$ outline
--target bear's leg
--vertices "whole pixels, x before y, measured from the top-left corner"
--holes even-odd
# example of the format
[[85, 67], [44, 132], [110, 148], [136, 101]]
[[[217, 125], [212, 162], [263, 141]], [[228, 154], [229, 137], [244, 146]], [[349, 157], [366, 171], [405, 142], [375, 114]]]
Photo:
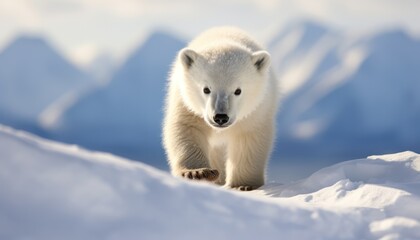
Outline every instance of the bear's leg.
[[214, 181], [218, 179], [219, 173], [216, 169], [211, 168], [207, 157], [208, 145], [206, 136], [200, 128], [179, 123], [173, 123], [175, 127], [167, 128], [164, 133], [164, 141], [167, 154], [171, 169], [172, 174], [176, 176], [181, 176], [190, 179]]
[[220, 185], [224, 185], [226, 176], [225, 173], [226, 163], [225, 165], [226, 159], [226, 146], [216, 146], [218, 147], [213, 147], [209, 152], [209, 156], [210, 166], [215, 169], [219, 172], [219, 177], [215, 183]]
[[273, 137], [273, 133], [268, 131], [257, 131], [259, 132], [254, 132], [239, 134], [230, 139], [228, 150], [228, 156], [226, 164], [226, 186], [243, 191], [248, 191], [256, 189], [263, 185], [264, 185], [266, 164], [272, 147]]

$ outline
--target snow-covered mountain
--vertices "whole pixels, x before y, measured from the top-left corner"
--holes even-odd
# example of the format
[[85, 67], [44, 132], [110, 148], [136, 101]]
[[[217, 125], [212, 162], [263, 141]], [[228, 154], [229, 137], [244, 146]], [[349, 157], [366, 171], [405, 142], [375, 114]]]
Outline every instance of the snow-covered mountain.
[[[420, 129], [417, 124], [420, 120], [420, 46], [420, 41], [399, 30], [394, 30], [361, 37], [351, 42], [343, 37], [337, 39], [337, 43], [317, 63], [314, 71], [302, 85], [285, 98], [281, 112], [278, 118], [278, 151], [297, 158], [348, 157], [358, 157], [376, 152], [384, 152], [401, 151], [407, 149], [420, 151]], [[305, 71], [304, 67], [299, 71]]]
[[372, 157], [345, 162], [322, 169], [306, 179], [290, 184], [271, 183], [251, 192], [237, 192], [201, 182], [184, 181], [140, 162], [134, 162], [104, 153], [87, 151], [74, 146], [44, 140], [29, 134], [0, 126], [0, 239], [7, 239], [163, 239], [220, 239], [406, 239], [420, 239], [420, 155], [412, 152]]
[[[338, 61], [330, 55], [331, 50], [337, 47], [340, 38], [340, 34], [327, 28], [319, 23], [307, 21], [298, 21], [290, 24], [276, 36], [272, 40], [268, 45], [272, 58], [272, 65], [275, 72], [280, 83], [282, 96], [286, 96], [306, 83], [308, 79], [317, 75], [332, 64]], [[320, 66], [321, 60], [324, 65]], [[325, 61], [327, 59], [330, 61]]]
[[19, 36], [0, 52], [0, 122], [19, 128], [33, 131], [37, 131], [39, 117], [46, 108], [55, 101], [68, 94], [89, 87], [94, 81], [86, 74], [76, 68], [59, 54], [50, 44], [41, 37], [33, 36]]
[[[356, 36], [341, 33], [316, 23], [302, 21], [291, 24], [268, 44], [273, 60], [273, 67], [279, 78], [283, 98], [278, 119], [278, 132], [272, 166], [278, 165], [283, 169], [307, 166], [307, 173], [330, 163], [321, 161], [337, 161], [379, 153], [402, 151], [408, 149], [420, 152], [420, 130], [417, 126], [420, 121], [420, 58], [419, 41], [399, 30]], [[107, 85], [83, 94], [73, 89], [86, 88], [86, 82], [93, 82], [89, 77], [72, 66], [42, 39], [31, 37], [21, 37], [14, 41], [0, 53], [0, 122], [40, 134], [39, 120], [46, 131], [41, 135], [93, 149], [107, 151], [134, 159], [146, 161], [160, 167], [166, 166], [160, 139], [163, 102], [167, 76], [176, 52], [184, 46], [184, 42], [164, 33], [155, 33], [127, 59], [114, 75]], [[99, 70], [110, 63], [105, 56]], [[293, 175], [296, 171], [283, 170]]]
[[153, 34], [133, 53], [116, 73], [108, 85], [91, 92], [82, 97], [74, 104], [64, 111], [63, 115], [58, 119], [53, 130], [56, 138], [62, 141], [78, 144], [91, 149], [102, 150], [128, 157], [145, 161], [155, 160], [166, 166], [164, 154], [161, 148], [160, 132], [163, 115], [163, 103], [166, 90], [166, 80], [171, 64], [179, 50], [184, 46], [184, 42], [164, 33], [158, 32]]

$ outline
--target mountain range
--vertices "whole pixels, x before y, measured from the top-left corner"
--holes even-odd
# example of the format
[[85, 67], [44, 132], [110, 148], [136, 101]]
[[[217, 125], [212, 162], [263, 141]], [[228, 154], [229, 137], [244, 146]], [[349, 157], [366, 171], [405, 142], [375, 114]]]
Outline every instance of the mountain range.
[[166, 90], [166, 80], [171, 64], [177, 53], [186, 43], [165, 33], [157, 32], [152, 35], [130, 55], [123, 65], [115, 73], [108, 84], [84, 95], [76, 102], [67, 108], [54, 124], [54, 128], [49, 130], [55, 139], [65, 142], [79, 144], [85, 147], [96, 150], [109, 151], [122, 156], [147, 162], [159, 159], [161, 164], [166, 166], [165, 157], [162, 150], [160, 132], [163, 115], [163, 103]]
[[34, 132], [41, 133], [41, 128], [38, 123], [43, 111], [56, 101], [68, 95], [88, 88], [94, 86], [94, 80], [87, 74], [79, 70], [68, 61], [47, 41], [43, 38], [38, 36], [28, 36], [24, 35], [16, 38], [0, 52], [0, 121], [5, 124], [18, 128]]
[[[285, 97], [278, 119], [278, 140], [279, 152], [299, 158], [305, 158], [313, 156], [322, 158], [353, 157], [360, 157], [364, 154], [384, 153], [405, 149], [420, 150], [420, 130], [417, 126], [420, 119], [420, 97], [418, 93], [420, 89], [420, 41], [413, 38], [403, 31], [399, 30], [391, 30], [351, 39], [329, 32], [326, 28], [318, 30], [322, 27], [304, 23], [299, 29], [304, 32], [307, 39], [319, 39], [320, 31], [324, 36], [325, 41], [329, 43], [315, 63], [312, 71], [299, 87]], [[315, 49], [307, 49], [306, 55], [298, 56], [294, 55], [297, 62], [304, 62], [306, 56]], [[283, 81], [293, 81], [293, 79], [279, 79]], [[306, 70], [302, 66], [301, 71]]]
[[[273, 156], [274, 164], [294, 163], [300, 166], [305, 162], [321, 160], [335, 162], [346, 159], [407, 150], [420, 151], [420, 129], [418, 125], [420, 116], [420, 41], [401, 30], [397, 29], [360, 35], [353, 35], [335, 30], [314, 22], [302, 21], [291, 24], [285, 28], [266, 45], [272, 56], [273, 71], [277, 74], [282, 98], [277, 121], [277, 140]], [[28, 130], [53, 139], [82, 146], [91, 149], [111, 152], [129, 158], [143, 161], [161, 168], [166, 165], [160, 137], [167, 75], [177, 52], [186, 45], [184, 41], [164, 32], [155, 32], [129, 56], [121, 66], [115, 70], [106, 85], [95, 85], [91, 76], [74, 67], [46, 42], [40, 38], [21, 37], [12, 42], [0, 55], [0, 122], [22, 129]]]

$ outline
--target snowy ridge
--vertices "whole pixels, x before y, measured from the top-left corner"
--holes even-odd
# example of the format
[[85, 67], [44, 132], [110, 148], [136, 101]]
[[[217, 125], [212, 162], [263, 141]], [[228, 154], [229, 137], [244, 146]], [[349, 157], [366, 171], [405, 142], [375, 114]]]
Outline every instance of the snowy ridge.
[[164, 172], [138, 162], [134, 162], [108, 154], [83, 150], [78, 147], [44, 140], [29, 134], [0, 125], [0, 212], [0, 239], [196, 239], [198, 235], [202, 239], [254, 239], [258, 238], [305, 239], [414, 239], [420, 237], [420, 189], [420, 155], [410, 152], [373, 157], [345, 162], [320, 170], [302, 181], [286, 185], [271, 183], [256, 191], [244, 193], [229, 190], [203, 183], [194, 183], [177, 179]]

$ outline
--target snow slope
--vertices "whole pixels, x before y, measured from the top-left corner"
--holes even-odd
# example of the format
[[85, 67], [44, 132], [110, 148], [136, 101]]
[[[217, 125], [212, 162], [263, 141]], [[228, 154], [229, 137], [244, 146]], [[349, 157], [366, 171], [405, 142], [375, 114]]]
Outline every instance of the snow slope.
[[203, 183], [189, 182], [175, 178], [166, 173], [139, 162], [134, 162], [108, 154], [83, 150], [78, 147], [45, 140], [1, 125], [0, 130], [0, 215], [0, 239], [197, 239], [295, 239], [420, 239], [420, 155], [410, 152], [379, 156], [345, 162], [320, 170], [308, 178], [291, 184], [270, 183], [258, 190], [246, 193], [229, 190]]

